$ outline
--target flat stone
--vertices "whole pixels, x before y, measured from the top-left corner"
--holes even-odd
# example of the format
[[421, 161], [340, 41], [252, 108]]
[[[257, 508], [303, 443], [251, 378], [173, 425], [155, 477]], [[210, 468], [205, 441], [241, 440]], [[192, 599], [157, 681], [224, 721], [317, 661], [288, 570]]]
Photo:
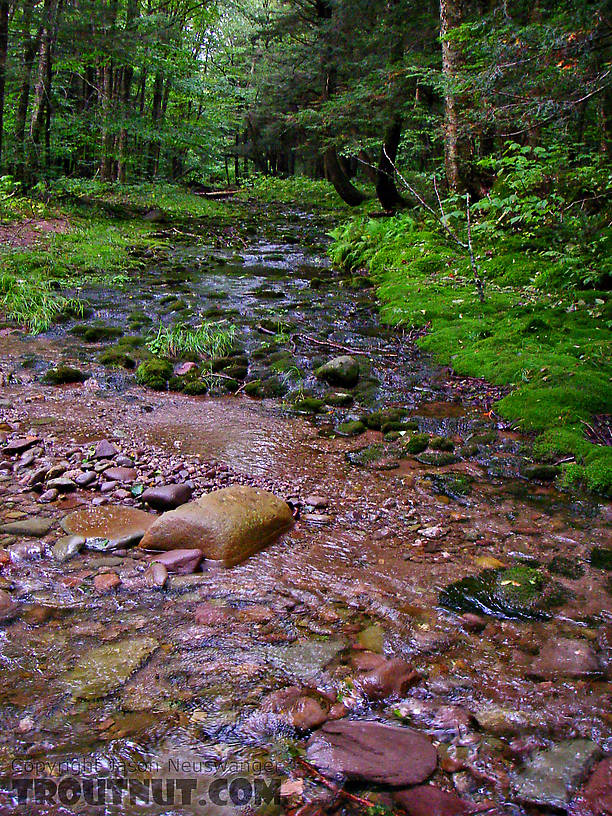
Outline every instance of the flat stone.
[[461, 799], [455, 794], [443, 790], [433, 785], [421, 785], [406, 790], [398, 791], [393, 794], [393, 800], [406, 812], [407, 816], [459, 816], [473, 812], [475, 808], [472, 804]]
[[119, 586], [121, 582], [121, 580], [115, 572], [100, 573], [94, 577], [94, 587], [96, 591], [103, 594], [111, 591]]
[[601, 751], [597, 743], [584, 739], [576, 739], [559, 742], [549, 750], [536, 752], [526, 763], [522, 771], [515, 775], [512, 785], [515, 796], [519, 801], [532, 804], [566, 810], [576, 790], [585, 778], [595, 762], [601, 755]]
[[68, 478], [62, 477], [50, 479], [46, 483], [48, 488], [56, 490], [61, 493], [66, 493], [74, 491], [76, 489], [76, 485], [74, 481]]
[[145, 572], [144, 575], [145, 579], [150, 586], [158, 587], [162, 588], [166, 583], [168, 579], [168, 570], [164, 564], [157, 562], [152, 562]]
[[226, 567], [233, 566], [262, 549], [293, 525], [293, 518], [289, 506], [279, 498], [265, 490], [237, 485], [207, 494], [174, 510], [163, 514], [149, 529], [140, 544], [141, 548], [153, 550], [199, 549], [207, 559], [222, 561]]
[[312, 736], [308, 743], [307, 758], [324, 775], [374, 783], [394, 787], [415, 785], [424, 782], [435, 770], [437, 763], [437, 751], [429, 739], [422, 734], [410, 729], [373, 722], [340, 720], [326, 724]]
[[78, 535], [67, 535], [60, 538], [55, 544], [52, 549], [53, 555], [55, 559], [61, 562], [65, 562], [79, 553], [85, 545], [85, 538]]
[[0, 525], [0, 532], [17, 536], [34, 537], [40, 537], [44, 536], [51, 530], [55, 523], [53, 519], [38, 517], [32, 517], [26, 519], [15, 521]]
[[57, 500], [59, 496], [59, 492], [56, 488], [51, 488], [45, 491], [39, 496], [38, 502], [44, 504], [53, 502]]
[[65, 685], [75, 698], [80, 699], [91, 700], [103, 697], [120, 688], [136, 670], [140, 668], [158, 647], [158, 641], [149, 637], [142, 637], [107, 643], [90, 651], [78, 660], [74, 668], [63, 676]]
[[97, 475], [94, 471], [87, 471], [75, 477], [74, 481], [78, 486], [83, 487], [89, 486], [91, 484], [96, 481]]
[[586, 783], [572, 802], [568, 810], [570, 816], [609, 816], [612, 812], [612, 756], [599, 762]]
[[156, 510], [162, 511], [172, 510], [190, 501], [193, 491], [189, 485], [183, 484], [172, 484], [168, 485], [162, 485], [145, 490], [141, 496], [141, 500]]
[[344, 641], [339, 639], [331, 639], [326, 641], [318, 641], [312, 640], [277, 646], [267, 646], [264, 651], [265, 660], [275, 668], [283, 671], [287, 674], [303, 681], [310, 680], [318, 676], [323, 670], [346, 645]]
[[2, 449], [4, 453], [11, 456], [22, 453], [32, 447], [38, 442], [40, 441], [40, 438], [35, 436], [29, 436], [27, 437], [22, 437], [13, 439], [6, 444]]
[[87, 546], [96, 549], [115, 549], [139, 542], [155, 520], [154, 516], [136, 508], [112, 506], [101, 506], [76, 511], [63, 518], [60, 524], [66, 533], [81, 536], [86, 539]]
[[550, 679], [560, 676], [575, 678], [587, 677], [601, 673], [601, 669], [594, 650], [585, 640], [565, 638], [557, 638], [544, 644], [539, 654], [531, 663], [529, 673], [535, 676]]
[[202, 552], [198, 549], [180, 549], [160, 553], [153, 558], [151, 562], [163, 564], [169, 573], [184, 574], [190, 574], [196, 572], [203, 558]]
[[112, 467], [105, 470], [103, 474], [104, 478], [112, 481], [123, 482], [132, 482], [137, 478], [138, 474], [135, 469], [127, 467]]
[[93, 456], [94, 459], [106, 459], [115, 457], [119, 452], [113, 444], [107, 440], [102, 440], [96, 444]]

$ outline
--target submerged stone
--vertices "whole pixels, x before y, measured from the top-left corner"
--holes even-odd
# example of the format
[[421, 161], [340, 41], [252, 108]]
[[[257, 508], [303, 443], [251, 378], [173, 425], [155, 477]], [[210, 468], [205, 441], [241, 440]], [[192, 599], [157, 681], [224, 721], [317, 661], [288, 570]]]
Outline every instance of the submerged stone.
[[142, 548], [153, 550], [199, 549], [206, 558], [222, 561], [226, 567], [233, 566], [262, 549], [293, 525], [292, 513], [286, 502], [267, 491], [245, 486], [235, 485], [208, 494], [175, 510], [163, 514], [150, 528], [140, 544]]
[[60, 538], [55, 544], [52, 549], [54, 558], [61, 562], [65, 562], [80, 552], [86, 542], [85, 538], [79, 535], [67, 535]]
[[46, 535], [51, 529], [55, 523], [54, 519], [36, 517], [10, 522], [0, 525], [0, 532], [2, 533], [27, 537], [41, 537]]
[[141, 539], [155, 520], [155, 516], [133, 507], [101, 506], [75, 511], [62, 519], [61, 526], [67, 534], [81, 536], [86, 539], [87, 546], [94, 549], [114, 549], [136, 543]]
[[346, 645], [344, 641], [337, 639], [333, 639], [325, 641], [311, 641], [297, 642], [287, 645], [269, 646], [264, 649], [264, 658], [271, 666], [304, 681], [315, 678], [336, 656]]
[[343, 720], [326, 724], [312, 736], [308, 743], [307, 758], [325, 776], [344, 777], [352, 781], [364, 781], [394, 787], [415, 785], [424, 782], [435, 770], [437, 763], [437, 751], [427, 737], [410, 729], [373, 722]]
[[93, 700], [108, 695], [121, 687], [158, 647], [158, 641], [149, 637], [141, 637], [105, 644], [92, 650], [78, 660], [73, 669], [64, 676], [65, 685], [76, 699]]
[[532, 662], [530, 668], [530, 674], [547, 679], [551, 679], [561, 676], [576, 678], [588, 677], [601, 673], [601, 668], [594, 651], [586, 641], [569, 638], [557, 638], [544, 644], [539, 654]]
[[483, 613], [502, 618], [517, 619], [545, 619], [550, 617], [549, 609], [562, 603], [564, 599], [563, 589], [553, 581], [547, 580], [542, 573], [535, 569], [525, 566], [517, 566], [506, 569], [488, 569], [476, 576], [469, 576], [446, 587], [440, 594], [440, 605], [459, 612]]
[[532, 804], [566, 810], [574, 792], [584, 779], [596, 760], [601, 756], [601, 750], [597, 744], [588, 739], [577, 739], [560, 742], [549, 750], [537, 752], [528, 760], [523, 770], [516, 775], [513, 781], [514, 794], [520, 801]]

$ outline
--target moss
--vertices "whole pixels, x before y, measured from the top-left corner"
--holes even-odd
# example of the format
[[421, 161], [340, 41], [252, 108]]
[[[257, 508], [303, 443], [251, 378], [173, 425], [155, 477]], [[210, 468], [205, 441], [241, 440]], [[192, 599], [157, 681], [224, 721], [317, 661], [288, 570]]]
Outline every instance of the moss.
[[89, 375], [73, 367], [61, 364], [54, 368], [49, 369], [42, 377], [42, 382], [53, 385], [58, 385], [76, 383], [82, 383], [87, 379]]
[[[403, 409], [390, 408], [387, 409], [371, 412], [362, 416], [361, 420], [366, 424], [368, 428], [375, 430], [381, 430], [385, 426], [391, 423], [400, 423], [405, 413]], [[394, 429], [401, 429], [399, 428], [389, 428], [389, 430]]]
[[409, 440], [405, 441], [403, 445], [403, 450], [408, 454], [419, 454], [426, 450], [429, 444], [430, 439], [429, 434], [421, 433], [411, 435]]
[[358, 420], [352, 420], [339, 424], [336, 429], [336, 433], [341, 436], [345, 436], [347, 437], [359, 435], [365, 431], [366, 427], [364, 423]]
[[192, 396], [202, 395], [207, 393], [209, 389], [209, 385], [206, 380], [196, 379], [181, 384], [181, 389], [184, 394]]
[[474, 478], [468, 474], [450, 473], [444, 474], [428, 474], [428, 479], [431, 479], [434, 489], [436, 493], [448, 496], [449, 498], [458, 499], [468, 495], [471, 491]]
[[381, 443], [374, 443], [354, 451], [350, 451], [345, 454], [345, 457], [350, 464], [360, 467], [369, 467], [375, 469], [385, 470], [397, 467], [398, 463], [396, 457], [397, 451], [389, 446]]
[[552, 573], [557, 574], [570, 579], [577, 579], [583, 576], [585, 572], [584, 566], [577, 560], [561, 556], [556, 556], [548, 563], [548, 570]]
[[295, 401], [292, 406], [294, 410], [303, 413], [318, 413], [323, 412], [324, 400], [313, 397], [307, 396]]
[[438, 436], [433, 436], [430, 441], [430, 447], [435, 450], [442, 451], [454, 451], [454, 444], [450, 438]]
[[417, 461], [429, 465], [441, 467], [451, 465], [456, 463], [460, 460], [455, 454], [445, 451], [426, 451], [416, 456]]
[[136, 373], [136, 381], [141, 385], [149, 387], [155, 390], [162, 391], [167, 389], [169, 380], [172, 378], [173, 368], [171, 362], [162, 359], [154, 358], [141, 363], [138, 367]]
[[334, 392], [326, 395], [324, 400], [327, 405], [334, 407], [349, 407], [354, 403], [354, 398], [351, 394], [339, 392]]
[[560, 468], [553, 465], [543, 464], [529, 464], [524, 466], [522, 471], [525, 478], [540, 481], [554, 481], [560, 473]]
[[123, 330], [118, 327], [99, 324], [94, 324], [90, 325], [84, 324], [78, 324], [69, 331], [75, 335], [81, 337], [88, 343], [95, 343], [115, 339], [123, 335]]
[[117, 367], [124, 368], [128, 370], [133, 370], [136, 366], [136, 360], [131, 356], [122, 350], [115, 348], [110, 348], [101, 353], [98, 357], [98, 362], [107, 367]]
[[594, 568], [610, 571], [612, 570], [612, 549], [600, 547], [595, 547], [591, 550], [590, 559], [590, 563]]

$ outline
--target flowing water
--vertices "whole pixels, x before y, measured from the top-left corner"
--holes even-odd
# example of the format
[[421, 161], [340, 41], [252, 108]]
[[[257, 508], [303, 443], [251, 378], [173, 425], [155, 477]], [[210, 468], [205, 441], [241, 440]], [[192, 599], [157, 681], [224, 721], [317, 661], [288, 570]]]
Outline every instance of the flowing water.
[[[286, 780], [296, 774], [295, 755], [308, 739], [261, 703], [267, 693], [299, 685], [320, 700], [344, 700], [349, 717], [402, 721], [433, 737], [441, 757], [433, 782], [483, 805], [517, 813], [530, 810], [513, 796], [513, 779], [534, 751], [581, 738], [612, 751], [611, 685], [612, 603], [609, 573], [591, 563], [593, 547], [605, 547], [610, 508], [591, 499], [566, 496], [546, 484], [523, 480], [522, 438], [489, 412], [494, 390], [484, 383], [460, 381], [419, 353], [410, 337], [379, 325], [373, 290], [330, 269], [323, 252], [326, 222], [295, 211], [271, 227], [257, 226], [246, 242], [226, 249], [181, 241], [162, 262], [153, 260], [118, 292], [106, 287], [85, 288], [94, 321], [126, 328], [136, 313], [146, 326], [215, 316], [235, 325], [251, 378], [274, 378], [280, 396], [261, 400], [239, 394], [214, 397], [150, 391], [136, 386], [131, 372], [105, 368], [96, 361], [104, 344], [88, 344], [71, 332], [76, 320], [37, 338], [6, 331], [0, 341], [7, 385], [0, 403], [5, 436], [36, 434], [33, 461], [6, 459], [0, 477], [3, 522], [41, 516], [54, 520], [105, 495], [110, 503], [137, 504], [129, 489], [119, 494], [77, 490], [45, 505], [21, 483], [41, 459], [73, 470], [82, 463], [92, 442], [106, 437], [135, 462], [140, 484], [190, 479], [197, 494], [236, 482], [263, 485], [289, 500], [299, 517], [293, 530], [272, 546], [229, 571], [209, 564], [200, 574], [171, 576], [163, 591], [145, 584], [142, 555], [131, 550], [103, 554], [87, 550], [67, 562], [57, 562], [49, 551], [61, 533], [56, 526], [40, 540], [4, 534], [0, 542], [12, 555], [1, 561], [0, 584], [20, 606], [0, 624], [0, 812], [15, 812], [15, 779], [76, 777], [81, 795], [70, 805], [70, 789], [30, 813], [228, 813], [237, 808], [209, 787], [219, 780]], [[488, 615], [472, 620], [440, 606], [440, 592], [459, 579], [506, 566], [529, 566], [563, 595], [560, 603], [544, 615]], [[357, 464], [351, 454], [370, 445], [387, 445], [377, 429], [349, 438], [334, 433], [338, 424], [370, 410], [399, 405], [421, 432], [447, 437], [461, 454], [442, 467], [395, 454]], [[347, 349], [359, 358], [362, 374], [354, 405], [307, 417], [289, 410], [281, 392], [324, 394], [313, 368]], [[421, 676], [402, 701], [370, 702], [352, 684], [356, 647], [406, 659]], [[146, 786], [118, 805], [85, 802], [83, 780], [199, 780], [191, 804], [147, 802]], [[595, 653], [599, 668], [568, 675], [533, 671], [538, 654], [559, 639], [573, 639]], [[40, 374], [59, 360], [79, 365], [93, 376], [83, 384], [53, 387], [40, 384]], [[92, 582], [97, 573], [114, 570], [123, 582], [112, 592], [97, 592]], [[205, 601], [221, 612], [207, 625], [195, 624], [194, 609]], [[105, 694], [79, 696], [76, 674], [103, 685]], [[304, 798], [319, 801], [325, 789], [313, 780], [305, 782]]]

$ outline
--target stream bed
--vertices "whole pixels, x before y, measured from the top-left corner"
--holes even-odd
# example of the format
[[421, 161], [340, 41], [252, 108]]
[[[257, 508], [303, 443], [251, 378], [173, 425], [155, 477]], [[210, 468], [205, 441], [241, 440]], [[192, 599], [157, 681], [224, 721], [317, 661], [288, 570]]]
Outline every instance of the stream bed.
[[[608, 504], [557, 492], [547, 481], [526, 478], [525, 440], [490, 410], [500, 391], [481, 381], [460, 379], [419, 352], [411, 335], [379, 325], [374, 292], [365, 279], [331, 270], [324, 255], [326, 220], [291, 211], [268, 225], [258, 212], [239, 245], [221, 247], [184, 239], [131, 275], [123, 287], [83, 287], [92, 312], [36, 337], [4, 330], [1, 339], [0, 435], [9, 446], [0, 462], [0, 524], [47, 520], [36, 532], [0, 532], [0, 588], [12, 601], [0, 607], [0, 813], [175, 814], [338, 812], [360, 809], [339, 792], [344, 780], [325, 785], [303, 758], [308, 738], [324, 722], [367, 721], [406, 726], [429, 738], [439, 757], [429, 783], [457, 798], [441, 813], [485, 812], [514, 814], [564, 811], [597, 815], [583, 787], [596, 763], [612, 751], [612, 608]], [[53, 555], [65, 514], [85, 506], [139, 506], [142, 488], [188, 482], [196, 496], [234, 483], [265, 487], [290, 502], [297, 524], [281, 540], [231, 570], [207, 562], [201, 572], [171, 575], [162, 589], [145, 581], [145, 553], [129, 548], [103, 552], [86, 549], [64, 561]], [[236, 326], [237, 350], [219, 369], [236, 393], [197, 395], [139, 387], [131, 367], [106, 367], [99, 359], [121, 336], [143, 336], [160, 324], [219, 319]], [[360, 379], [354, 388], [331, 388], [313, 374], [327, 360], [347, 353], [359, 361]], [[392, 812], [398, 805], [391, 785], [354, 778], [345, 790]], [[58, 362], [74, 366], [88, 375], [84, 382], [53, 387], [41, 380]], [[89, 485], [44, 490], [49, 479], [69, 480], [93, 472]], [[102, 475], [110, 463], [135, 472], [113, 484]], [[369, 692], [364, 675], [385, 665], [385, 681]], [[82, 327], [101, 326], [117, 330], [88, 343]], [[91, 452], [101, 439], [115, 448], [103, 465]], [[414, 435], [430, 439], [420, 451], [403, 446]], [[109, 786], [97, 800], [91, 788], [102, 780]], [[9, 451], [15, 439], [29, 439], [23, 450]], [[78, 693], [79, 683], [98, 688], [100, 692]], [[120, 798], [121, 778], [133, 785]], [[197, 793], [181, 797], [193, 780]]]

